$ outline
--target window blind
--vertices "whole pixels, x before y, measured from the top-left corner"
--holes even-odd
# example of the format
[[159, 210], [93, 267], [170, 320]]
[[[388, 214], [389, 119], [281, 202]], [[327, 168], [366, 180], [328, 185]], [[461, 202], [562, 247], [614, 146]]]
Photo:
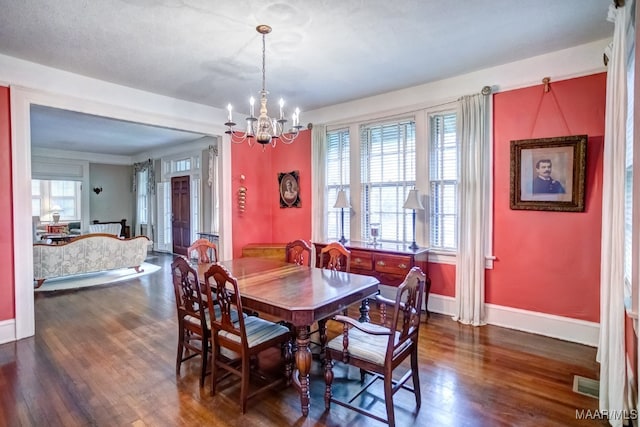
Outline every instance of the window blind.
[[407, 119], [399, 122], [367, 125], [361, 127], [361, 188], [362, 218], [361, 239], [365, 241], [371, 240], [370, 231], [372, 222], [380, 224], [379, 240], [386, 242], [407, 243], [412, 241], [411, 215], [413, 211], [402, 208], [407, 197], [409, 190], [415, 186], [416, 145], [415, 130], [415, 122]]
[[[347, 200], [350, 200], [350, 189], [349, 185], [350, 179], [350, 141], [348, 129], [334, 130], [327, 133], [327, 161], [326, 165], [327, 193], [327, 205], [328, 209], [327, 218], [327, 231], [329, 240], [338, 240], [341, 236], [342, 229], [341, 228], [340, 209], [333, 207], [336, 201], [338, 192], [341, 189], [345, 190], [347, 196]], [[350, 213], [345, 208], [344, 217], [344, 227], [345, 237], [349, 238], [350, 222]]]
[[435, 114], [430, 117], [431, 126], [429, 158], [430, 200], [430, 248], [445, 250], [455, 250], [457, 246], [457, 222], [458, 202], [457, 197], [458, 175], [458, 148], [456, 134], [456, 113]]

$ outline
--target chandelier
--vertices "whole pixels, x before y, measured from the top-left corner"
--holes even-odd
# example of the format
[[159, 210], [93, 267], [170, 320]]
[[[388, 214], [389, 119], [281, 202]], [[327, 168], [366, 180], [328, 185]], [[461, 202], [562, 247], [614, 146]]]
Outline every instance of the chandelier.
[[269, 117], [267, 113], [267, 96], [268, 92], [265, 87], [265, 42], [266, 34], [270, 33], [272, 29], [269, 25], [258, 25], [255, 30], [262, 35], [262, 89], [260, 92], [260, 108], [258, 117], [254, 117], [254, 107], [255, 101], [252, 96], [249, 101], [250, 107], [250, 115], [246, 119], [246, 131], [242, 132], [234, 129], [236, 125], [233, 121], [231, 104], [227, 105], [228, 115], [228, 121], [224, 124], [228, 129], [225, 133], [230, 135], [232, 143], [242, 143], [247, 139], [249, 146], [253, 146], [253, 140], [265, 147], [268, 143], [275, 147], [277, 139], [286, 144], [291, 144], [297, 137], [302, 126], [299, 123], [299, 115], [300, 111], [297, 107], [292, 115], [292, 127], [286, 130], [287, 119], [284, 114], [284, 100], [281, 98], [279, 102], [279, 119]]

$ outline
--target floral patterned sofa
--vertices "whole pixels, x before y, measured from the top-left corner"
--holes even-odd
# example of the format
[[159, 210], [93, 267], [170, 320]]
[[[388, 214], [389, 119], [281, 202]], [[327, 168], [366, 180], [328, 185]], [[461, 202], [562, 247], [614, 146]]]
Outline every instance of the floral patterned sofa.
[[140, 272], [140, 266], [146, 257], [148, 248], [151, 242], [145, 235], [129, 239], [122, 239], [110, 234], [93, 233], [78, 237], [69, 242], [57, 245], [40, 243], [33, 244], [34, 278], [36, 288], [40, 287], [46, 279], [65, 276], [124, 268], [133, 268]]

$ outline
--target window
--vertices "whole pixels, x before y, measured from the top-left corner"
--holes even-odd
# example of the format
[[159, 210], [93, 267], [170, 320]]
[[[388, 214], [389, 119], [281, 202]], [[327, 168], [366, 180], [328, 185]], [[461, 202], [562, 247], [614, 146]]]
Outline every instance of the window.
[[[344, 189], [347, 195], [347, 200], [350, 200], [349, 176], [350, 164], [350, 150], [349, 131], [346, 129], [327, 132], [327, 204], [328, 208], [327, 221], [328, 240], [337, 240], [342, 236], [341, 219], [341, 210], [333, 207], [337, 198], [338, 190]], [[348, 210], [344, 214], [344, 231], [347, 238], [349, 237], [350, 223], [350, 216]]]
[[457, 194], [458, 176], [458, 149], [456, 133], [456, 113], [432, 114], [430, 120], [429, 173], [430, 194], [429, 239], [431, 249], [453, 251], [457, 249], [457, 228], [458, 206]]
[[633, 195], [634, 191], [633, 187], [634, 159], [634, 94], [635, 68], [635, 39], [633, 35], [628, 35], [629, 41], [627, 63], [627, 106], [626, 129], [625, 154], [624, 208], [624, 263], [623, 267], [626, 305], [633, 310], [637, 310], [638, 288], [638, 281], [633, 279], [633, 250], [634, 228], [633, 219], [634, 199]]
[[76, 181], [42, 180], [32, 179], [32, 215], [40, 217], [42, 221], [53, 221], [52, 215], [54, 208], [60, 207], [60, 220], [65, 221], [76, 220], [80, 220], [81, 216], [81, 181]]
[[371, 224], [380, 223], [379, 241], [403, 243], [412, 241], [411, 211], [402, 208], [410, 189], [414, 187], [416, 178], [416, 151], [415, 122], [408, 120], [391, 123], [367, 125], [361, 127], [361, 225], [361, 240], [370, 241]]
[[188, 159], [184, 159], [175, 161], [174, 166], [174, 172], [181, 172], [190, 171], [191, 169], [191, 160], [189, 157]]
[[137, 172], [137, 212], [138, 218], [137, 220], [138, 224], [148, 224], [148, 169]]

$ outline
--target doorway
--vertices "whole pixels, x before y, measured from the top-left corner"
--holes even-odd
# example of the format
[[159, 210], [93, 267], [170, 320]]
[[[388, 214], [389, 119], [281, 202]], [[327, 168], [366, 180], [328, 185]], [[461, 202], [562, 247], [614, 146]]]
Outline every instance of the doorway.
[[187, 250], [190, 245], [191, 239], [191, 228], [190, 220], [191, 216], [190, 185], [190, 176], [171, 177], [171, 197], [172, 215], [171, 219], [172, 229], [172, 252], [180, 255], [187, 256]]

